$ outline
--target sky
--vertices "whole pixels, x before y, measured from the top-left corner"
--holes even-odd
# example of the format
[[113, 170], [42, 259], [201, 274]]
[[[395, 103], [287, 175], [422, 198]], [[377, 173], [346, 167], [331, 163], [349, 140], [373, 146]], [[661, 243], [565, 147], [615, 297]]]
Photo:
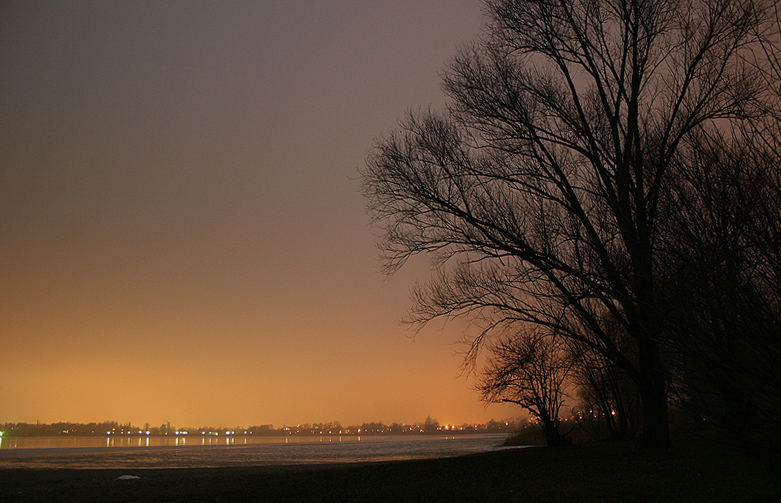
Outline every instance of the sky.
[[374, 144], [411, 110], [444, 106], [439, 75], [459, 47], [476, 38], [484, 22], [479, 0], [313, 1], [244, 2], [3, 2], [0, 12], [0, 350], [0, 421], [120, 421], [206, 425], [294, 424], [335, 420], [350, 425], [364, 421], [415, 422], [430, 416], [452, 424], [520, 415], [518, 409], [481, 403], [472, 378], [459, 377], [461, 325], [436, 323], [417, 335], [401, 322], [410, 305], [410, 288], [429, 277], [429, 262], [420, 259], [391, 278], [381, 275], [376, 229], [371, 226], [357, 173]]

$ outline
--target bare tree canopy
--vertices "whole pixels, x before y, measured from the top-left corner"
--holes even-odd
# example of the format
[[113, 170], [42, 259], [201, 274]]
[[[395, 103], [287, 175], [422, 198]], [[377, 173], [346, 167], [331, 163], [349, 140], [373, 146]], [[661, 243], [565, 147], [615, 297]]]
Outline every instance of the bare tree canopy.
[[[363, 172], [365, 192], [375, 220], [385, 232], [381, 244], [390, 273], [403, 265], [409, 257], [423, 253], [432, 255], [441, 267], [430, 283], [416, 293], [413, 320], [422, 323], [441, 316], [473, 316], [487, 321], [487, 328], [528, 323], [570, 338], [607, 357], [635, 382], [642, 402], [641, 443], [650, 447], [668, 444], [666, 385], [661, 352], [663, 307], [658, 284], [660, 226], [668, 209], [663, 206], [673, 163], [683, 143], [695, 130], [711, 131], [766, 114], [765, 68], [756, 63], [757, 38], [767, 19], [769, 2], [745, 0], [487, 0], [490, 23], [484, 38], [455, 56], [442, 80], [450, 102], [444, 114], [429, 112], [411, 115], [397, 130], [380, 141]], [[617, 345], [604, 320], [620, 326], [632, 342], [629, 348]], [[485, 331], [475, 338], [474, 350], [480, 347]]]
[[505, 337], [491, 347], [491, 363], [483, 370], [481, 383], [478, 388], [485, 402], [507, 402], [519, 405], [529, 411], [540, 423], [549, 446], [559, 445], [565, 442], [559, 430], [560, 424], [559, 415], [564, 402], [565, 395], [563, 387], [572, 367], [573, 362], [568, 349], [561, 338], [549, 337], [539, 333], [528, 333], [521, 337]]

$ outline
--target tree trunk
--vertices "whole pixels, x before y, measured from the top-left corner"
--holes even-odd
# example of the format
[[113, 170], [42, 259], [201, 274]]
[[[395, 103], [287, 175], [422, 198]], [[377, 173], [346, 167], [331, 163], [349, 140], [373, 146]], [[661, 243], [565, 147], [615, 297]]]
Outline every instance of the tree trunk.
[[741, 390], [735, 383], [737, 379], [731, 376], [732, 372], [725, 372], [723, 380], [720, 384], [719, 389], [723, 406], [723, 421], [724, 425], [730, 433], [740, 433], [746, 430], [752, 411], [749, 398], [748, 398], [745, 390]]
[[[659, 310], [655, 295], [652, 253], [652, 249], [649, 232], [640, 230], [638, 242], [629, 247], [635, 274], [632, 284], [637, 299], [636, 310], [633, 317], [630, 330], [634, 335], [638, 345], [639, 389], [641, 404], [639, 447], [644, 450], [662, 450], [670, 447], [666, 382], [658, 342], [662, 324], [658, 316]], [[648, 225], [639, 225], [639, 229], [648, 229]], [[646, 221], [641, 217], [640, 222]]]
[[550, 421], [543, 421], [543, 428], [546, 440], [546, 444], [550, 447], [565, 445], [567, 443], [560, 433], [558, 429], [558, 425]]
[[654, 342], [646, 341], [639, 346], [640, 377], [639, 390], [642, 406], [641, 428], [638, 441], [640, 449], [647, 450], [657, 450], [669, 448], [669, 425], [665, 378], [663, 373], [658, 346]]

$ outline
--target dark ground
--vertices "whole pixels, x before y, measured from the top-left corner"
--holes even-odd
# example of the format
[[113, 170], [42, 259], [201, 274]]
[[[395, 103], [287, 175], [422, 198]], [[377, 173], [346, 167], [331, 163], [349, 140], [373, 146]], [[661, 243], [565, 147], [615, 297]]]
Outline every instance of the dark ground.
[[[255, 467], [215, 469], [69, 470], [18, 470], [0, 469], [0, 501], [99, 501], [103, 502], [160, 501], [495, 501], [781, 501], [781, 473], [776, 451], [768, 447], [752, 448], [736, 440], [727, 441], [704, 438], [689, 438], [678, 442], [669, 453], [649, 455], [637, 454], [630, 443], [609, 443], [558, 448], [536, 448], [512, 450], [448, 459], [329, 466]], [[115, 481], [123, 473], [141, 476], [139, 480]]]

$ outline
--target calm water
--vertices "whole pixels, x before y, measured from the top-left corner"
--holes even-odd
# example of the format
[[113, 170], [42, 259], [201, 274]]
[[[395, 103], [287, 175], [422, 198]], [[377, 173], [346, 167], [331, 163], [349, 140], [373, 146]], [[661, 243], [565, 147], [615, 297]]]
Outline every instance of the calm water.
[[0, 447], [0, 469], [7, 468], [177, 468], [278, 465], [383, 461], [445, 457], [495, 450], [507, 435], [501, 434], [454, 436], [427, 435], [369, 436], [275, 437], [232, 437], [204, 438], [197, 436], [172, 438], [168, 437], [34, 437], [10, 439], [4, 438]]

